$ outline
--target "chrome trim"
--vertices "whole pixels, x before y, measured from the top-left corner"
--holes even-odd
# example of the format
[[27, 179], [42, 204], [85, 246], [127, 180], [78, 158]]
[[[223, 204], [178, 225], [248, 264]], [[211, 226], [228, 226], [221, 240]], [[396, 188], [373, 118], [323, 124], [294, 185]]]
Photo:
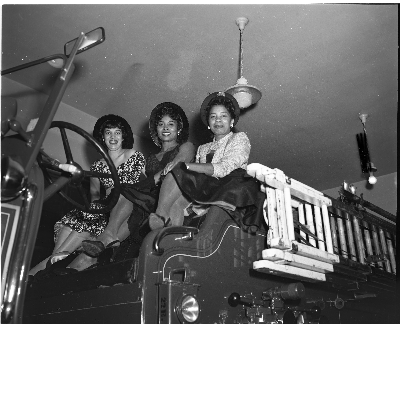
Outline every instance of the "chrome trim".
[[1, 308], [1, 323], [21, 323], [26, 289], [26, 284], [34, 243], [29, 243], [29, 236], [32, 220], [34, 217], [33, 209], [37, 201], [41, 202], [42, 200], [38, 194], [38, 187], [34, 184], [29, 184], [23, 195], [24, 197], [18, 224], [16, 235], [8, 269], [5, 285]]
[[1, 157], [1, 201], [8, 201], [13, 199], [19, 196], [23, 191], [25, 187], [27, 181], [27, 177], [24, 169], [21, 164], [9, 156], [6, 155]]
[[163, 228], [157, 235], [154, 240], [153, 245], [153, 254], [157, 255], [161, 255], [164, 253], [164, 249], [160, 247], [160, 243], [165, 236], [176, 234], [182, 234], [186, 236], [181, 237], [180, 240], [192, 240], [195, 234], [199, 232], [199, 228], [184, 226], [173, 226], [171, 227]]

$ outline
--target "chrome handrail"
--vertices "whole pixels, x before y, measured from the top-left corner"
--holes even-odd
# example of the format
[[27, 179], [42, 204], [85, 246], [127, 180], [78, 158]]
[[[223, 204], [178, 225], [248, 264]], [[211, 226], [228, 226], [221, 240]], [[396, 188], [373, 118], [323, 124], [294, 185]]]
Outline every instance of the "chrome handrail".
[[31, 223], [35, 216], [33, 210], [36, 202], [43, 203], [43, 192], [40, 192], [38, 188], [35, 184], [29, 184], [25, 191], [21, 209], [22, 212], [19, 218], [18, 227], [15, 238], [14, 245], [10, 260], [5, 284], [1, 310], [1, 323], [21, 323], [26, 289], [26, 282], [30, 266], [30, 262], [34, 247], [34, 242], [29, 241], [29, 234], [31, 230]]

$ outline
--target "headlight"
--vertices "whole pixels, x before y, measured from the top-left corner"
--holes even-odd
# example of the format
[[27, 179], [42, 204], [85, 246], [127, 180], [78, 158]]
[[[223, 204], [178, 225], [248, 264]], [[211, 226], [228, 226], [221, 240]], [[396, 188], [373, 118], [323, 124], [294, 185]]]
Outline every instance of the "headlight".
[[196, 322], [199, 316], [200, 311], [200, 307], [198, 302], [195, 296], [191, 295], [184, 295], [177, 301], [176, 312], [179, 319], [181, 323], [192, 323]]
[[10, 200], [20, 195], [25, 186], [26, 182], [25, 173], [24, 169], [19, 163], [8, 156], [2, 156], [1, 163], [1, 200], [6, 201]]

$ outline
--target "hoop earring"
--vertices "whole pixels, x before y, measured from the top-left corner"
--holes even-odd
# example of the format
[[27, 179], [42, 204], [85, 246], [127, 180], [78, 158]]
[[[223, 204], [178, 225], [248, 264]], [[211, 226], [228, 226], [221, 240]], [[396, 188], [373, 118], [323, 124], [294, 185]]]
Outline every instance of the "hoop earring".
[[207, 128], [209, 131], [211, 129], [209, 125]]

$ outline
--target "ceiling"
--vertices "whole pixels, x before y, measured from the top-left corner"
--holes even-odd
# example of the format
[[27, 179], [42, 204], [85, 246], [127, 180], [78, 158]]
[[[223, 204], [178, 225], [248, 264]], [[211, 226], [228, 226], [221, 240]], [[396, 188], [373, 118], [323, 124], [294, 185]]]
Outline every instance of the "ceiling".
[[[246, 16], [250, 21], [244, 32], [244, 75], [250, 84], [259, 88], [263, 95], [259, 102], [242, 112], [237, 128], [248, 133], [252, 144], [250, 161], [281, 169], [289, 176], [319, 190], [337, 187], [345, 180], [355, 182], [363, 180], [355, 135], [362, 131], [359, 112], [369, 113], [366, 126], [371, 158], [378, 170], [376, 176], [397, 172], [398, 5], [204, 5], [2, 5], [2, 69], [63, 51], [63, 43], [99, 26], [104, 27], [107, 36], [104, 43], [77, 56], [75, 73], [62, 101], [96, 118], [111, 112], [126, 117], [136, 135], [148, 137], [147, 121], [153, 106], [164, 101], [172, 101], [182, 106], [189, 118], [191, 140], [198, 144], [208, 141], [208, 131], [200, 120], [199, 111], [202, 100], [211, 92], [224, 90], [237, 82], [239, 66], [239, 30], [235, 23], [237, 17]], [[58, 71], [45, 63], [40, 76], [33, 68], [6, 76], [47, 94]]]

